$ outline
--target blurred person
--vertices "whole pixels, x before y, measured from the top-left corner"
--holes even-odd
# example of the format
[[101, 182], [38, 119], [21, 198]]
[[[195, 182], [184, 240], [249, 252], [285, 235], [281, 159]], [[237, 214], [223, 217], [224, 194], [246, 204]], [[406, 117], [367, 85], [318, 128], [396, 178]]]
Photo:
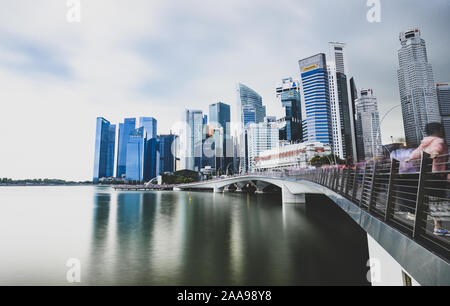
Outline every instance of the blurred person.
[[422, 158], [422, 152], [428, 153], [433, 161], [432, 166], [432, 173], [428, 181], [432, 184], [428, 195], [430, 198], [429, 204], [430, 214], [434, 221], [434, 234], [440, 236], [450, 236], [449, 231], [442, 226], [442, 222], [446, 221], [450, 221], [450, 204], [447, 200], [448, 181], [447, 180], [448, 147], [444, 137], [444, 130], [442, 124], [437, 122], [426, 124], [426, 133], [428, 136], [423, 139], [419, 147], [413, 151], [407, 161], [418, 159]]

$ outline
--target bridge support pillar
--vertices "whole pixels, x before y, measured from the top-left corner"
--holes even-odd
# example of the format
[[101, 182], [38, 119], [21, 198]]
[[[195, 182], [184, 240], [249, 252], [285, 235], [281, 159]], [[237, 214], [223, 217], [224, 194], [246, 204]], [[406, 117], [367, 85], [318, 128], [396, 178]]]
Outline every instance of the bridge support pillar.
[[305, 194], [294, 194], [289, 191], [287, 187], [282, 187], [282, 200], [283, 204], [306, 204], [306, 198]]

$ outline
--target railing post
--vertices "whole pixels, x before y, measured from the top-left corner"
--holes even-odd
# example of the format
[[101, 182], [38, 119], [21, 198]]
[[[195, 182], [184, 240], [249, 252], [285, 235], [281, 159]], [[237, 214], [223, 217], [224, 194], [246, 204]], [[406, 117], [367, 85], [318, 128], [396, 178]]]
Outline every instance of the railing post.
[[346, 197], [348, 196], [349, 187], [350, 177], [351, 170], [351, 166], [349, 165], [347, 169], [346, 177], [345, 181], [345, 185], [344, 192], [343, 192]]
[[394, 183], [396, 179], [399, 172], [399, 167], [400, 163], [397, 159], [392, 159], [389, 178], [388, 189], [386, 200], [386, 208], [385, 213], [384, 220], [386, 223], [392, 218], [393, 214], [393, 205]]
[[353, 181], [352, 193], [352, 197], [351, 198], [352, 202], [355, 202], [357, 193], [357, 181], [359, 173], [359, 169], [358, 166], [355, 166], [354, 176]]
[[368, 212], [370, 213], [372, 210], [375, 204], [374, 202], [375, 198], [374, 193], [375, 184], [378, 162], [375, 162], [373, 166], [372, 180], [371, 183], [370, 192], [368, 198], [369, 199], [368, 206]]
[[432, 160], [429, 154], [422, 152], [422, 158], [421, 160], [419, 176], [417, 192], [416, 203], [415, 218], [413, 230], [413, 238], [416, 239], [422, 234], [424, 234], [426, 230], [426, 217], [427, 215], [425, 210], [426, 208], [424, 204], [425, 192], [425, 187], [427, 175], [427, 171], [431, 171]]
[[364, 193], [365, 183], [367, 174], [368, 164], [369, 163], [366, 163], [364, 169], [363, 178], [361, 188], [362, 189], [361, 193], [359, 206], [362, 206], [363, 199]]

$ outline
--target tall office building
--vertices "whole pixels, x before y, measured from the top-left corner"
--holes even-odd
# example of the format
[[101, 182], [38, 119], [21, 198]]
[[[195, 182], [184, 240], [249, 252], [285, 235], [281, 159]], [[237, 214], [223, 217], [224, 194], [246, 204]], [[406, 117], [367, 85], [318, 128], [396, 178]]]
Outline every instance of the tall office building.
[[239, 122], [241, 126], [239, 132], [238, 149], [237, 147], [240, 172], [244, 172], [248, 171], [248, 148], [247, 127], [252, 123], [258, 123], [263, 122], [266, 115], [266, 107], [262, 105], [262, 98], [256, 91], [241, 83], [237, 84], [237, 122]]
[[144, 127], [141, 127], [134, 130], [129, 136], [127, 145], [126, 166], [126, 171], [125, 176], [126, 180], [133, 181], [137, 181], [141, 182], [147, 179], [146, 174], [146, 156], [147, 150], [146, 133]]
[[156, 138], [157, 136], [157, 121], [155, 118], [151, 117], [140, 117], [139, 120], [139, 126], [137, 127], [144, 127], [147, 137], [147, 139]]
[[167, 135], [158, 135], [159, 149], [159, 167], [158, 165], [159, 173], [157, 174], [162, 174], [168, 172], [176, 172], [176, 142], [177, 136], [172, 134]]
[[425, 127], [428, 123], [441, 121], [437, 99], [432, 67], [428, 60], [425, 41], [421, 37], [419, 29], [412, 29], [400, 33], [400, 39], [401, 47], [398, 51], [399, 68], [398, 71], [398, 78], [406, 142], [408, 146], [417, 147], [425, 135]]
[[321, 53], [299, 61], [299, 65], [301, 76], [301, 93], [303, 105], [302, 106], [303, 130], [303, 137], [304, 141], [313, 142], [319, 142], [327, 144], [332, 144], [331, 117], [329, 94], [328, 73], [326, 63], [326, 55]]
[[359, 153], [358, 149], [361, 145], [358, 141], [357, 129], [356, 124], [356, 107], [355, 103], [358, 98], [358, 91], [356, 85], [355, 80], [352, 76], [349, 81], [350, 87], [350, 96], [352, 107], [353, 113], [352, 117], [354, 129], [353, 133], [354, 133], [355, 142], [354, 151], [356, 150], [354, 161], [359, 161]]
[[204, 119], [202, 111], [198, 110], [185, 110], [183, 117], [183, 127], [180, 133], [180, 147], [181, 169], [184, 169], [196, 171], [200, 171], [202, 163], [203, 148], [202, 150], [204, 135], [204, 130], [203, 125]]
[[248, 140], [248, 171], [251, 172], [255, 169], [257, 159], [260, 153], [264, 151], [273, 149], [279, 146], [279, 131], [276, 122], [270, 122], [269, 123], [267, 119], [265, 122], [257, 123], [252, 123], [248, 125], [248, 130], [247, 134]]
[[331, 116], [333, 141], [333, 153], [343, 159], [349, 159], [354, 160], [357, 154], [356, 145], [354, 105], [351, 96], [351, 85], [348, 76], [347, 64], [345, 52], [345, 43], [331, 42], [329, 44], [331, 61], [328, 62], [328, 71], [329, 83]]
[[[219, 163], [222, 168], [226, 167], [233, 162], [233, 149], [231, 139], [231, 135], [230, 124], [231, 118], [230, 105], [220, 102], [209, 105], [209, 126], [212, 131], [213, 129], [213, 136], [216, 148], [221, 150], [216, 152], [219, 159]], [[221, 132], [217, 129], [222, 129], [222, 132]]]
[[118, 135], [119, 133], [118, 141], [117, 158], [116, 177], [121, 178], [125, 176], [126, 172], [127, 152], [127, 147], [130, 134], [135, 130], [136, 126], [136, 118], [126, 118], [123, 123], [119, 123], [119, 130]]
[[299, 85], [299, 81], [294, 81], [291, 77], [282, 79], [282, 83], [276, 89], [276, 95], [278, 99], [280, 99], [282, 106], [284, 109], [284, 117], [279, 120], [280, 136], [280, 140], [284, 140], [295, 143], [296, 142], [303, 142], [302, 123], [301, 100]]
[[[257, 92], [245, 85], [240, 82], [237, 86], [237, 108], [239, 117], [239, 121], [242, 123], [244, 128], [251, 122], [257, 122], [255, 123], [263, 122], [264, 118], [266, 115], [266, 107], [262, 105], [262, 98]], [[254, 121], [248, 120], [245, 116], [245, 111], [249, 111], [252, 107], [254, 109], [255, 117]]]
[[442, 83], [436, 85], [437, 95], [440, 112], [440, 114], [442, 118], [442, 123], [444, 127], [445, 137], [447, 144], [450, 144], [450, 83]]
[[358, 142], [358, 155], [361, 161], [369, 160], [382, 155], [382, 147], [381, 138], [380, 123], [377, 100], [371, 89], [362, 89], [359, 97], [356, 101], [357, 118], [356, 122]]
[[111, 125], [110, 122], [102, 117], [98, 117], [96, 123], [95, 151], [94, 156], [94, 169], [93, 180], [97, 181], [102, 178], [111, 177], [113, 176], [114, 162], [115, 134], [115, 125]]

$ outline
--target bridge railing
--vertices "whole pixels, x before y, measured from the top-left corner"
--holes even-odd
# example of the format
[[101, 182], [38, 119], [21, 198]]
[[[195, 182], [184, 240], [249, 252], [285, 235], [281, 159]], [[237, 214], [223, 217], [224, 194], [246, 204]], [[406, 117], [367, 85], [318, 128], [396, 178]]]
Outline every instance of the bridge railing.
[[356, 204], [363, 210], [389, 224], [447, 259], [450, 259], [450, 237], [436, 235], [434, 231], [435, 227], [449, 230], [450, 212], [450, 188], [449, 180], [450, 176], [448, 155], [439, 156], [432, 160], [428, 154], [424, 153], [421, 159], [401, 163], [396, 160], [385, 160], [347, 167], [333, 167], [302, 171], [291, 171], [284, 175], [305, 179], [317, 183], [334, 191]]

